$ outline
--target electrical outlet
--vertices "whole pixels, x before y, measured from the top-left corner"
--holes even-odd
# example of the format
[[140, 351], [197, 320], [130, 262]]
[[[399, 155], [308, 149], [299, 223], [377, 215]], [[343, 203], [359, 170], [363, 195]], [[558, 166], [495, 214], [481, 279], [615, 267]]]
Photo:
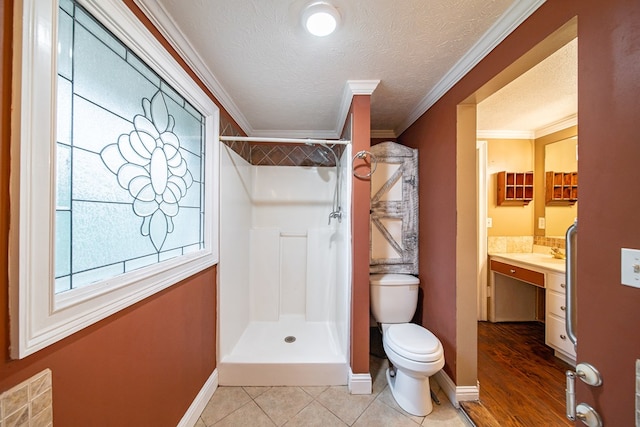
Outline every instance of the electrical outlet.
[[539, 217], [538, 220], [538, 229], [545, 229], [546, 227], [546, 222], [545, 217]]
[[621, 250], [621, 284], [639, 288], [640, 288], [640, 250], [623, 248]]

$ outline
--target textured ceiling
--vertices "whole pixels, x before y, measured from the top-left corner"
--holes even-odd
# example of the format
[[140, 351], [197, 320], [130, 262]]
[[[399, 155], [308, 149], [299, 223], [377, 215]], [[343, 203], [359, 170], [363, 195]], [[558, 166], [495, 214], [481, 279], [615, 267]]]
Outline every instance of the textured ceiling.
[[559, 122], [566, 124], [577, 124], [577, 44], [579, 40], [575, 39], [515, 80], [492, 95], [478, 105], [477, 112], [477, 128], [488, 134], [500, 134], [533, 132], [536, 137], [536, 132], [552, 126]]
[[[311, 0], [136, 0], [145, 12], [182, 54], [247, 133], [254, 136], [334, 137], [339, 135], [344, 113], [340, 108], [344, 103], [347, 82], [351, 80], [381, 80], [372, 96], [372, 129], [388, 136], [402, 131], [447, 89], [447, 80], [454, 84], [467, 70], [459, 65], [468, 62], [469, 68], [512, 30], [515, 25], [535, 10], [543, 0], [371, 0], [331, 0], [341, 14], [341, 24], [335, 33], [322, 39], [312, 36], [303, 31], [300, 15]], [[495, 114], [504, 99], [497, 94], [484, 102], [482, 122], [493, 130]], [[501, 116], [504, 124], [526, 127], [530, 124]]]

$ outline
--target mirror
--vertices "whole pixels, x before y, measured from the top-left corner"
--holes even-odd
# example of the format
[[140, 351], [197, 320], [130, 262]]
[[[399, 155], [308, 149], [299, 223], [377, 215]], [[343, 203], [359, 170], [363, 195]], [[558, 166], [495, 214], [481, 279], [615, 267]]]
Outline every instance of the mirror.
[[[546, 172], [574, 172], [578, 171], [577, 157], [577, 136], [573, 136], [568, 138], [546, 144], [544, 147], [544, 162], [545, 180], [546, 178]], [[544, 213], [546, 226], [544, 235], [547, 237], [564, 237], [567, 229], [574, 221], [577, 216], [577, 208], [578, 202], [573, 204], [557, 205], [547, 205], [545, 202]]]

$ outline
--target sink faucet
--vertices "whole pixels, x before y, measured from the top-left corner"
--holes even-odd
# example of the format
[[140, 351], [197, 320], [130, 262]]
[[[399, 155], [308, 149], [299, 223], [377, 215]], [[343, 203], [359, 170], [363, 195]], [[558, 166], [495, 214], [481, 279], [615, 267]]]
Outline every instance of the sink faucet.
[[551, 249], [551, 254], [554, 258], [561, 259], [565, 259], [565, 255], [559, 248], [553, 247]]

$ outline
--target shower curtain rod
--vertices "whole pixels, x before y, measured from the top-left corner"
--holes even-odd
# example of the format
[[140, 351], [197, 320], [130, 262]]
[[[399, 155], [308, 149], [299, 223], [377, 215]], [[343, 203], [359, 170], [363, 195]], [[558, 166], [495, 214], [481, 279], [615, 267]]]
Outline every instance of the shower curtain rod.
[[345, 145], [350, 143], [352, 141], [342, 140], [328, 140], [322, 139], [300, 138], [280, 138], [258, 137], [225, 136], [220, 136], [220, 141], [242, 141], [259, 142], [282, 143], [293, 143], [316, 144], [341, 144]]

